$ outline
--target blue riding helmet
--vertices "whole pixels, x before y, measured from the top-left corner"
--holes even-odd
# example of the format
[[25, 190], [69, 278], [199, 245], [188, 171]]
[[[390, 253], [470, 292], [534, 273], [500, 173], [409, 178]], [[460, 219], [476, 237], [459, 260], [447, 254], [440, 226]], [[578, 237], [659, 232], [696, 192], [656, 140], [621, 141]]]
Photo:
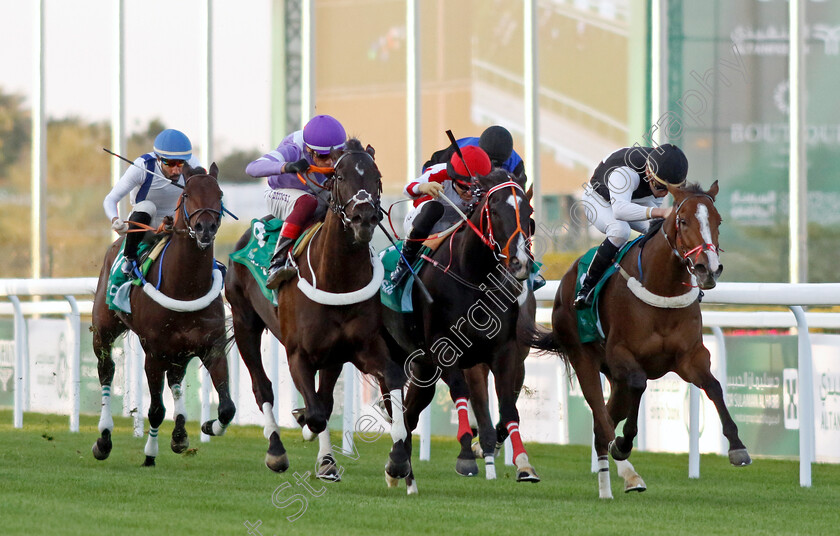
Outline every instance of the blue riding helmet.
[[328, 115], [319, 115], [312, 118], [305, 126], [303, 130], [303, 140], [307, 147], [321, 155], [328, 155], [332, 149], [343, 149], [346, 139], [345, 129], [338, 120]]
[[190, 159], [192, 155], [192, 150], [191, 143], [188, 137], [180, 131], [173, 129], [165, 129], [155, 138], [153, 150], [156, 155], [167, 160], [182, 160], [186, 161]]

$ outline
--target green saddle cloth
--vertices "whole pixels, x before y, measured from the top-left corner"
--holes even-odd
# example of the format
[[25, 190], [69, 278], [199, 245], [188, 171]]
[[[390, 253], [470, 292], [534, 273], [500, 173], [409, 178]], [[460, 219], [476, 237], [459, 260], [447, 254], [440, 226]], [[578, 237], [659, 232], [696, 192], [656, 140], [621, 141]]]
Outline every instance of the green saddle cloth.
[[266, 287], [270, 262], [273, 255], [283, 221], [275, 218], [267, 221], [260, 219], [252, 219], [250, 228], [251, 232], [249, 241], [245, 247], [231, 253], [230, 258], [231, 262], [237, 262], [247, 267], [259, 286], [262, 293], [272, 304], [277, 305], [275, 293]]
[[[581, 343], [593, 342], [605, 339], [601, 326], [597, 307], [601, 291], [608, 280], [618, 269], [618, 265], [632, 245], [644, 237], [640, 236], [623, 247], [616, 256], [614, 263], [607, 269], [593, 290], [594, 295], [591, 307], [576, 311], [578, 332]], [[578, 275], [575, 286], [575, 295], [580, 289], [582, 281], [598, 247], [596, 246], [585, 253], [581, 258], [578, 265]]]
[[[123, 273], [121, 268], [124, 262], [124, 241], [116, 257], [114, 262], [111, 267], [106, 295], [106, 302], [110, 310], [124, 311], [130, 313], [122, 303], [127, 296], [129, 290], [126, 286], [122, 292], [124, 296], [122, 300], [117, 296], [121, 289], [128, 283], [138, 286], [142, 284], [141, 280]], [[147, 258], [144, 259], [145, 254], [155, 245], [145, 242], [141, 242], [138, 247], [138, 259], [142, 259], [140, 266], [141, 273], [145, 276], [148, 272], [152, 261]]]
[[[414, 276], [410, 274], [404, 278], [400, 285], [394, 286], [391, 280], [391, 273], [395, 270], [400, 259], [400, 251], [404, 242], [401, 240], [397, 242], [399, 249], [392, 245], [379, 253], [384, 269], [385, 274], [380, 289], [380, 298], [383, 305], [396, 312], [405, 313], [413, 312], [412, 292], [413, 288]], [[423, 257], [431, 252], [430, 248], [423, 246], [413, 267], [416, 274], [426, 261]]]

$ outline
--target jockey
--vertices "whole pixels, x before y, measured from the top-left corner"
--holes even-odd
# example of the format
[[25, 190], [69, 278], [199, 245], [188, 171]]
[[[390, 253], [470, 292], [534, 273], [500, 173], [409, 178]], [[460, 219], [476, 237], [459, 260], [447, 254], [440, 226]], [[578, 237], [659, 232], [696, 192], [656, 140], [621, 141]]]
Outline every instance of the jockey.
[[[125, 238], [123, 254], [125, 259], [121, 270], [128, 276], [136, 266], [137, 249], [145, 233], [137, 232], [128, 233], [130, 221], [156, 227], [160, 225], [164, 217], [174, 215], [184, 184], [183, 170], [185, 163], [192, 168], [201, 166], [198, 159], [192, 155], [191, 143], [187, 136], [178, 130], [165, 129], [155, 138], [153, 151], [138, 157], [122, 176], [105, 198], [103, 204], [106, 215], [110, 220], [112, 229]], [[118, 202], [129, 194], [133, 210], [125, 221], [119, 218]]]
[[[295, 131], [284, 138], [275, 150], [248, 164], [245, 172], [254, 177], [268, 177], [268, 185], [264, 194], [269, 212], [275, 217], [284, 221], [271, 262], [266, 286], [272, 290], [278, 288], [281, 283], [294, 277], [296, 272], [289, 259], [290, 247], [306, 227], [324, 215], [328, 202], [299, 180], [296, 174], [306, 172], [311, 166], [331, 167], [335, 164], [330, 154], [333, 149], [342, 149], [346, 141], [345, 129], [339, 121], [328, 115], [318, 115], [309, 120], [302, 130]], [[327, 178], [321, 173], [312, 173], [311, 178], [319, 184], [323, 184]]]
[[[467, 137], [456, 140], [457, 145], [462, 148], [469, 146], [478, 146], [486, 152], [494, 168], [499, 167], [508, 171], [513, 175], [517, 183], [524, 188], [527, 180], [524, 170], [524, 163], [521, 157], [513, 148], [513, 138], [509, 131], [500, 125], [493, 125], [484, 130], [479, 137]], [[421, 170], [426, 171], [429, 167], [435, 164], [448, 162], [455, 149], [451, 146], [435, 152], [423, 166]]]
[[581, 309], [592, 306], [592, 291], [608, 267], [612, 264], [614, 256], [628, 240], [631, 228], [643, 234], [648, 230], [651, 219], [668, 217], [673, 208], [661, 208], [662, 200], [668, 193], [666, 185], [682, 186], [685, 182], [688, 166], [687, 158], [681, 149], [671, 143], [655, 147], [634, 147], [619, 149], [608, 156], [597, 166], [585, 190], [583, 201], [586, 205], [586, 213], [592, 224], [608, 237], [598, 247], [574, 301], [574, 308]]
[[394, 286], [399, 285], [415, 261], [424, 240], [433, 232], [443, 230], [458, 222], [460, 218], [450, 205], [437, 200], [442, 194], [466, 211], [473, 198], [471, 187], [476, 176], [489, 174], [492, 170], [492, 165], [487, 154], [477, 146], [465, 146], [462, 151], [466, 166], [457, 153], [453, 153], [448, 163], [435, 164], [427, 168], [423, 174], [405, 187], [404, 193], [414, 200], [414, 208], [410, 210], [405, 219], [405, 230], [407, 238], [403, 246], [401, 259], [391, 276]]

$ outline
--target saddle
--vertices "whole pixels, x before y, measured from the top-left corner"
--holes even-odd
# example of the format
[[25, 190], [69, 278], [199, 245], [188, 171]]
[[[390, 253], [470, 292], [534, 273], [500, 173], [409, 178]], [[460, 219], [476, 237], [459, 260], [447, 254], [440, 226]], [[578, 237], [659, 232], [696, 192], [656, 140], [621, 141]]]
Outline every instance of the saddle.
[[[106, 295], [106, 302], [111, 310], [130, 312], [123, 302], [128, 296], [130, 289], [127, 285], [142, 285], [142, 280], [123, 273], [121, 267], [125, 258], [123, 254], [124, 248], [124, 242], [111, 267], [108, 284], [108, 291]], [[141, 274], [145, 277], [152, 263], [158, 258], [168, 242], [170, 235], [166, 234], [156, 235], [149, 241], [144, 240], [138, 246], [138, 252], [137, 263]]]
[[[272, 304], [276, 305], [276, 294], [265, 286], [268, 275], [270, 263], [284, 220], [269, 217], [268, 219], [252, 219], [250, 239], [244, 247], [230, 254], [230, 262], [237, 262], [247, 267], [258, 284], [262, 293]], [[318, 221], [306, 229], [297, 240], [293, 246], [292, 255], [296, 258], [302, 253], [323, 222]]]
[[[632, 246], [646, 237], [641, 236], [629, 242], [618, 252], [613, 263], [605, 272], [594, 288], [592, 306], [576, 311], [578, 332], [581, 343], [586, 343], [605, 340], [605, 336], [602, 329], [598, 312], [598, 304], [601, 291], [609, 279], [617, 270], [620, 262]], [[578, 292], [597, 249], [597, 245], [585, 253], [579, 260], [577, 277], [574, 292]]]

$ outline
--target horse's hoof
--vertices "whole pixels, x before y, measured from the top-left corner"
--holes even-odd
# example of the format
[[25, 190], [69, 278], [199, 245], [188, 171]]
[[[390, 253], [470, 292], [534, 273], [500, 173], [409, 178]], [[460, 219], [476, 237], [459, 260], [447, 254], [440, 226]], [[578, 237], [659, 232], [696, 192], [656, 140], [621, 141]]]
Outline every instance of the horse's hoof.
[[151, 456], [146, 456], [143, 465], [145, 467], [153, 467], [156, 465], [155, 462], [155, 457]]
[[302, 429], [305, 424], [305, 408], [297, 408], [292, 410], [292, 415], [295, 420]]
[[631, 451], [624, 452], [620, 450], [617, 444], [618, 437], [609, 443], [609, 452], [613, 459], [619, 461], [623, 461], [630, 457]]
[[455, 469], [458, 474], [462, 476], [472, 477], [478, 475], [478, 466], [475, 460], [475, 458], [469, 459], [458, 458], [456, 461], [456, 465]]
[[280, 473], [285, 472], [289, 467], [289, 461], [284, 447], [277, 432], [272, 432], [272, 433], [269, 439], [269, 448], [267, 451], [265, 458], [265, 464], [272, 471]]
[[487, 480], [492, 480], [496, 479], [496, 472], [494, 460], [490, 455], [485, 458], [485, 472]]
[[214, 420], [209, 420], [203, 423], [201, 427], [201, 432], [209, 436], [221, 436], [225, 434], [226, 426], [222, 425], [220, 421], [216, 419], [212, 419]]
[[484, 458], [483, 450], [482, 450], [479, 439], [477, 440], [472, 443], [471, 447], [473, 454], [474, 455], [476, 459], [480, 459]]
[[734, 466], [746, 466], [750, 465], [752, 461], [746, 449], [737, 449], [728, 451], [730, 463]]
[[388, 488], [395, 488], [397, 487], [399, 483], [399, 479], [394, 477], [390, 476], [387, 469], [387, 465], [386, 464], [385, 477], [386, 484]]
[[175, 453], [180, 454], [186, 451], [189, 447], [189, 439], [185, 427], [185, 417], [182, 415], [177, 415], [175, 421], [175, 426], [172, 433], [170, 446], [172, 451]]
[[110, 430], [107, 429], [102, 432], [102, 437], [98, 438], [92, 447], [92, 452], [95, 458], [96, 459], [101, 461], [108, 458], [112, 449], [112, 442], [110, 438], [111, 435]]
[[407, 495], [417, 495], [418, 493], [418, 486], [417, 488], [416, 480], [413, 480], [409, 483], [407, 483]]
[[516, 482], [526, 482], [537, 483], [541, 480], [532, 467], [526, 467], [518, 470]]
[[389, 454], [389, 460], [385, 468], [387, 473], [392, 477], [398, 479], [406, 478], [411, 473], [411, 466], [409, 454], [406, 450], [403, 440], [400, 440], [393, 444], [392, 448]]
[[321, 462], [317, 476], [321, 480], [329, 482], [341, 482], [341, 474], [337, 467], [335, 459], [330, 455], [326, 455]]
[[646, 491], [646, 486], [644, 482], [641, 478], [638, 478], [638, 481], [628, 482], [625, 483], [625, 493], [633, 492], [634, 491], [638, 492], [642, 492]]

